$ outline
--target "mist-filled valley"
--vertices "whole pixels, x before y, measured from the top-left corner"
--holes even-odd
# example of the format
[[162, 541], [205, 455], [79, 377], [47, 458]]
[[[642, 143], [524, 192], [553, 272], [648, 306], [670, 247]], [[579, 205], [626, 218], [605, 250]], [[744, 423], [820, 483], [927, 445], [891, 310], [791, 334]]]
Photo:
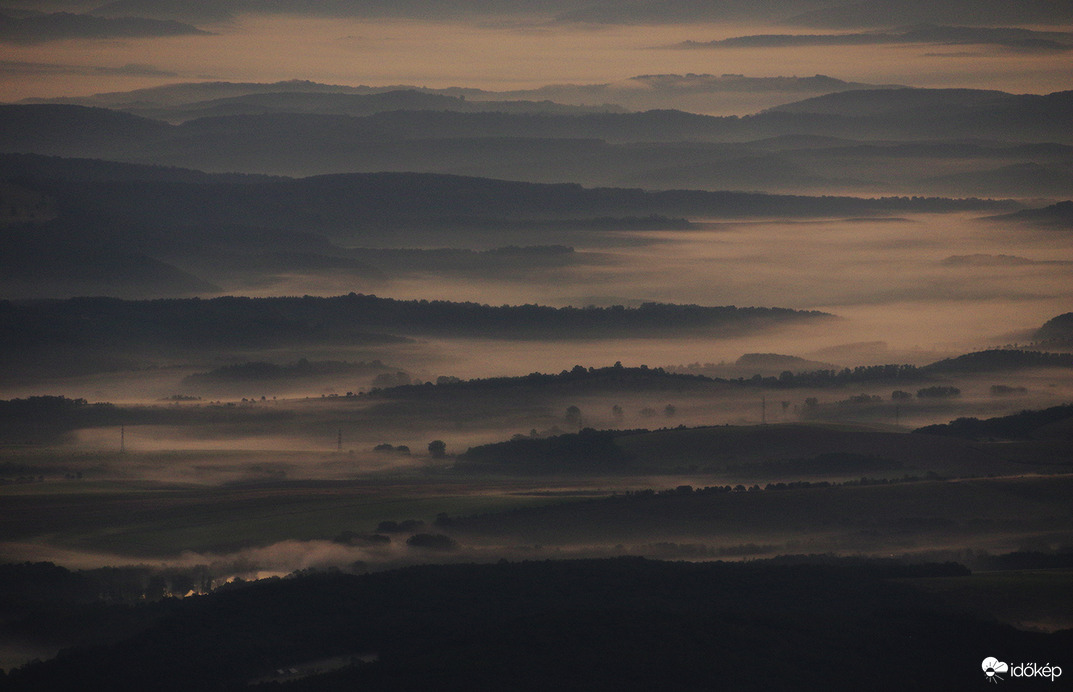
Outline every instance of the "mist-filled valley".
[[1013, 677], [1012, 684], [1060, 684], [1073, 634], [1073, 435], [1073, 122], [1067, 53], [1073, 49], [1073, 10], [1064, 2], [637, 2], [222, 2], [215, 3], [51, 1], [0, 7], [0, 640], [0, 690], [467, 689], [959, 689]]

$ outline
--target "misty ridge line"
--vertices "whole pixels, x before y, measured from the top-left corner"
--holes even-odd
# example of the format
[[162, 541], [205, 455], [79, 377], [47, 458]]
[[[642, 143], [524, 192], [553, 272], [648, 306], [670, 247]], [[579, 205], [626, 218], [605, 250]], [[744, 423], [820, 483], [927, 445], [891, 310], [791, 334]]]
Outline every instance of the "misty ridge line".
[[853, 385], [910, 384], [947, 381], [949, 376], [995, 372], [1009, 372], [1033, 369], [1073, 369], [1073, 354], [1017, 349], [990, 349], [939, 360], [926, 365], [890, 364], [810, 369], [787, 367], [779, 376], [765, 376], [758, 373], [750, 376], [720, 377], [689, 372], [687, 368], [679, 366], [624, 366], [618, 361], [612, 366], [597, 367], [577, 365], [557, 373], [534, 372], [527, 375], [463, 379], [443, 375], [434, 382], [419, 382], [394, 386], [376, 386], [360, 396], [380, 398], [404, 398], [411, 394], [430, 395], [429, 385], [434, 385], [436, 393], [448, 396], [463, 392], [492, 392], [517, 389], [563, 389], [574, 391], [578, 388], [627, 391], [708, 389], [712, 385], [727, 385], [780, 390], [808, 388], [842, 388]]
[[539, 340], [558, 337], [598, 338], [611, 335], [661, 336], [669, 332], [692, 332], [739, 333], [775, 324], [834, 319], [829, 313], [781, 308], [681, 305], [649, 302], [637, 308], [611, 307], [559, 308], [531, 305], [493, 307], [488, 305], [432, 300], [400, 300], [353, 293], [328, 299], [313, 296], [258, 298], [232, 297], [127, 301], [111, 298], [77, 298], [55, 301], [0, 302], [0, 333], [6, 350], [58, 343], [76, 338], [82, 343], [171, 342], [194, 346], [204, 339], [210, 342], [253, 343], [324, 340], [345, 343], [358, 336], [370, 338], [365, 329], [388, 329], [406, 333], [463, 334]]
[[[105, 107], [176, 122], [213, 114], [224, 115], [227, 109], [256, 106], [277, 111], [289, 109], [330, 108], [341, 114], [359, 115], [377, 111], [413, 108], [432, 110], [488, 111], [492, 110], [572, 113], [593, 112], [626, 112], [631, 110], [607, 100], [631, 102], [642, 96], [664, 98], [678, 94], [714, 94], [726, 92], [772, 92], [825, 94], [844, 90], [902, 88], [907, 86], [850, 82], [821, 74], [808, 77], [789, 76], [749, 77], [742, 74], [638, 74], [619, 81], [581, 84], [562, 83], [517, 90], [493, 90], [461, 86], [435, 88], [410, 84], [348, 86], [297, 79], [274, 82], [182, 82], [127, 91], [106, 92], [82, 97], [33, 97], [20, 100], [17, 104], [30, 105], [45, 103]], [[8, 61], [8, 68], [32, 69], [35, 65]], [[42, 68], [61, 69], [61, 65], [38, 65]]]
[[[70, 210], [101, 216], [153, 220], [182, 219], [185, 225], [209, 222], [255, 224], [276, 228], [296, 226], [338, 230], [382, 223], [389, 218], [424, 219], [463, 223], [468, 219], [498, 219], [509, 225], [510, 220], [606, 218], [642, 218], [654, 215], [677, 217], [755, 217], [849, 215], [903, 211], [1014, 211], [1024, 206], [1014, 200], [912, 196], [861, 197], [830, 195], [818, 196], [682, 189], [647, 191], [639, 188], [588, 187], [575, 183], [535, 183], [492, 178], [420, 172], [336, 173], [299, 178], [205, 174], [180, 168], [107, 166], [87, 159], [40, 158], [28, 160], [21, 155], [0, 155], [0, 167], [12, 169], [9, 180], [21, 187], [35, 189], [64, 200]], [[32, 178], [17, 177], [21, 168]]]
[[[167, 166], [218, 173], [257, 175], [269, 174], [297, 177], [395, 172], [482, 177], [550, 185], [569, 181], [591, 187], [657, 190], [730, 190], [776, 194], [929, 194], [936, 197], [1065, 199], [1073, 189], [1067, 165], [1073, 91], [1037, 96], [978, 90], [869, 89], [833, 93], [777, 106], [746, 116], [706, 116], [675, 109], [625, 113], [562, 113], [542, 111], [469, 112], [413, 103], [409, 93], [394, 105], [383, 102], [364, 115], [337, 113], [295, 92], [276, 105], [238, 104], [233, 114], [197, 118], [177, 124], [175, 111], [154, 112], [161, 120], [105, 108], [57, 104], [0, 106], [0, 151]], [[23, 161], [4, 161], [4, 176], [93, 177]], [[625, 211], [621, 205], [597, 213], [609, 217], [665, 212]], [[938, 156], [937, 166], [920, 167], [916, 161]], [[160, 182], [163, 172], [144, 168], [146, 177]]]
[[[963, 114], [974, 121], [947, 124], [969, 132], [977, 123], [992, 126], [995, 117], [1059, 117], [1070, 94], [1069, 90], [1043, 94], [1015, 94], [994, 90], [964, 89], [936, 89], [870, 86], [862, 89], [826, 89], [812, 99], [795, 100], [748, 115], [704, 115], [666, 107], [628, 112], [573, 112], [563, 105], [558, 113], [537, 102], [527, 111], [523, 100], [498, 110], [475, 106], [461, 97], [447, 97], [408, 91], [371, 95], [314, 94], [275, 94], [280, 103], [266, 110], [256, 102], [271, 95], [237, 97], [229, 102], [239, 106], [247, 102], [252, 110], [183, 118], [180, 111], [158, 110], [163, 119], [134, 114], [118, 104], [44, 102], [10, 104], [0, 107], [0, 115], [10, 131], [4, 139], [31, 135], [53, 125], [52, 119], [86, 118], [87, 136], [106, 126], [126, 125], [131, 144], [146, 145], [172, 134], [185, 136], [232, 133], [228, 126], [246, 122], [297, 124], [314, 121], [334, 136], [424, 139], [468, 136], [475, 137], [505, 136], [598, 138], [613, 141], [673, 141], [677, 139], [714, 140], [765, 133], [802, 134], [824, 125], [805, 116], [828, 115], [827, 129], [870, 123], [875, 127], [908, 127], [907, 121], [934, 124], [934, 114], [919, 109], [932, 101], [954, 110], [943, 115]], [[354, 112], [318, 110], [317, 101], [331, 98], [353, 103]], [[856, 103], [886, 102], [886, 111], [861, 109]], [[846, 104], [842, 110], [810, 109], [810, 105], [840, 103]], [[511, 125], [525, 124], [526, 128], [506, 130]], [[833, 118], [836, 114], [850, 120], [843, 122]], [[437, 129], [422, 129], [433, 122]], [[778, 120], [773, 112], [785, 113]]]
[[[1073, 354], [1009, 349], [993, 349], [945, 359], [923, 366], [892, 364], [807, 370], [787, 370], [778, 376], [717, 377], [685, 371], [677, 366], [624, 366], [620, 363], [599, 367], [575, 365], [558, 373], [535, 372], [525, 375], [463, 379], [441, 375], [434, 381], [421, 382], [420, 377], [408, 384], [380, 385], [374, 379], [372, 388], [354, 396], [377, 399], [405, 399], [412, 395], [449, 397], [470, 393], [548, 392], [558, 390], [575, 394], [596, 392], [681, 392], [712, 390], [712, 385], [771, 390], [816, 389], [839, 389], [861, 385], [915, 386], [935, 382], [949, 382], [950, 376], [1046, 369], [1073, 369]], [[49, 395], [0, 400], [0, 421], [46, 418], [54, 423], [75, 415], [81, 427], [123, 423], [145, 424], [175, 422], [175, 402], [202, 402], [201, 396], [168, 397], [157, 404], [132, 406]], [[345, 378], [367, 373], [387, 373], [386, 381], [408, 374], [378, 362], [364, 363], [325, 361], [308, 362], [303, 359], [287, 366], [261, 361], [244, 362], [185, 377], [183, 385], [216, 384], [254, 385], [269, 380], [321, 377]], [[288, 417], [290, 413], [276, 411], [255, 413], [272, 421]], [[918, 390], [917, 399], [926, 399], [935, 387]], [[1067, 411], [1070, 405], [1049, 409], [1050, 415]], [[908, 391], [902, 402], [913, 398]]]

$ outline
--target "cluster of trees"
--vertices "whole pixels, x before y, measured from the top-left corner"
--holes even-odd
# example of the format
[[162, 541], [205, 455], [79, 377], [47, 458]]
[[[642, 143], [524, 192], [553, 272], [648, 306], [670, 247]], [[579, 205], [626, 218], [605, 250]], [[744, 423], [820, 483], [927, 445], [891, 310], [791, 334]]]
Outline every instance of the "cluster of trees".
[[[958, 387], [943, 385], [937, 385], [918, 389], [915, 395], [917, 399], [933, 399], [952, 398], [960, 396], [961, 391]], [[862, 393], [834, 402], [834, 406], [843, 407], [865, 406], [871, 404], [879, 404], [884, 400], [881, 396]], [[896, 402], [907, 402], [915, 398], [912, 393], [902, 390], [893, 390], [890, 396], [890, 400]], [[816, 409], [820, 404], [817, 397], [807, 397], [804, 403], [806, 409]], [[785, 408], [787, 402], [783, 402]], [[992, 394], [996, 393], [993, 388]]]
[[[571, 428], [579, 430], [584, 427], [584, 417], [580, 408], [575, 405], [571, 405], [565, 410], [564, 419], [565, 423]], [[625, 411], [620, 405], [616, 404], [611, 407], [610, 412], [612, 419], [617, 422], [621, 422], [625, 416]], [[646, 418], [652, 418], [658, 415], [657, 409], [648, 406], [639, 409], [639, 415]], [[672, 418], [677, 415], [677, 407], [672, 404], [668, 404], [663, 407], [662, 412], [665, 417]]]
[[[373, 447], [374, 451], [384, 453], [392, 453], [406, 455], [410, 455], [411, 451], [410, 447], [406, 445], [399, 445], [395, 446], [389, 443], [382, 443]], [[431, 457], [435, 459], [441, 459], [446, 457], [446, 443], [441, 440], [433, 440], [428, 445], [428, 452]]]
[[916, 381], [927, 378], [927, 375], [914, 365], [906, 364], [888, 364], [882, 365], [857, 366], [853, 368], [833, 369], [824, 369], [795, 373], [788, 370], [784, 371], [777, 377], [765, 377], [758, 375], [748, 378], [739, 378], [739, 382], [774, 388], [815, 387], [839, 387], [851, 384], [896, 381]]
[[862, 393], [858, 395], [854, 395], [846, 399], [835, 402], [837, 406], [841, 406], [845, 407], [850, 406], [858, 406], [882, 402], [882, 398], [876, 395], [870, 395]]
[[411, 451], [408, 445], [401, 445], [395, 446], [389, 443], [383, 443], [376, 445], [373, 449], [373, 451], [384, 453], [393, 453], [405, 455], [410, 455]]
[[[682, 374], [670, 372], [660, 367], [651, 368], [646, 365], [626, 367], [617, 361], [613, 366], [598, 367], [576, 365], [570, 369], [565, 369], [558, 373], [543, 373], [535, 372], [522, 376], [479, 378], [463, 380], [453, 377], [437, 377], [437, 386], [445, 386], [444, 391], [491, 391], [524, 388], [530, 389], [551, 388], [570, 390], [579, 388], [634, 391], [651, 389], [672, 391], [708, 388], [712, 383], [721, 381], [699, 375]], [[403, 388], [397, 391], [379, 391], [374, 393], [380, 396], [391, 397], [403, 396], [413, 391]], [[616, 416], [614, 408], [611, 413]]]
[[944, 398], [951, 398], [960, 396], [961, 390], [954, 386], [943, 386], [937, 385], [919, 389], [916, 393], [917, 398], [925, 399]]

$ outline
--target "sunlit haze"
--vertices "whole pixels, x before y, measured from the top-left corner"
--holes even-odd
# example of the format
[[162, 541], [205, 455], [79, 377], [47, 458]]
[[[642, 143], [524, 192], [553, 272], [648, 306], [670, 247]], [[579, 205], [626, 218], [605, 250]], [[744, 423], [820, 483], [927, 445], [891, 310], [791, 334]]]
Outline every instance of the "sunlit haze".
[[911, 690], [1058, 687], [1073, 669], [1073, 60], [1073, 0], [110, 0], [9, 0], [0, 11], [0, 692], [252, 690]]

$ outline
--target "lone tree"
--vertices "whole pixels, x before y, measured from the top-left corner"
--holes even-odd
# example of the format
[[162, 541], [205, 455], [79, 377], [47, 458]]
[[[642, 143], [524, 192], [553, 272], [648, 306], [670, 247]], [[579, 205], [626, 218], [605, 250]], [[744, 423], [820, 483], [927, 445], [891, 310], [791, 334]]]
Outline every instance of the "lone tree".
[[582, 417], [581, 410], [575, 405], [571, 405], [566, 410], [565, 415], [565, 419], [567, 423], [574, 427], [579, 428], [581, 427]]
[[440, 459], [445, 457], [446, 451], [446, 445], [444, 441], [438, 439], [431, 441], [428, 445], [428, 450], [432, 458]]

